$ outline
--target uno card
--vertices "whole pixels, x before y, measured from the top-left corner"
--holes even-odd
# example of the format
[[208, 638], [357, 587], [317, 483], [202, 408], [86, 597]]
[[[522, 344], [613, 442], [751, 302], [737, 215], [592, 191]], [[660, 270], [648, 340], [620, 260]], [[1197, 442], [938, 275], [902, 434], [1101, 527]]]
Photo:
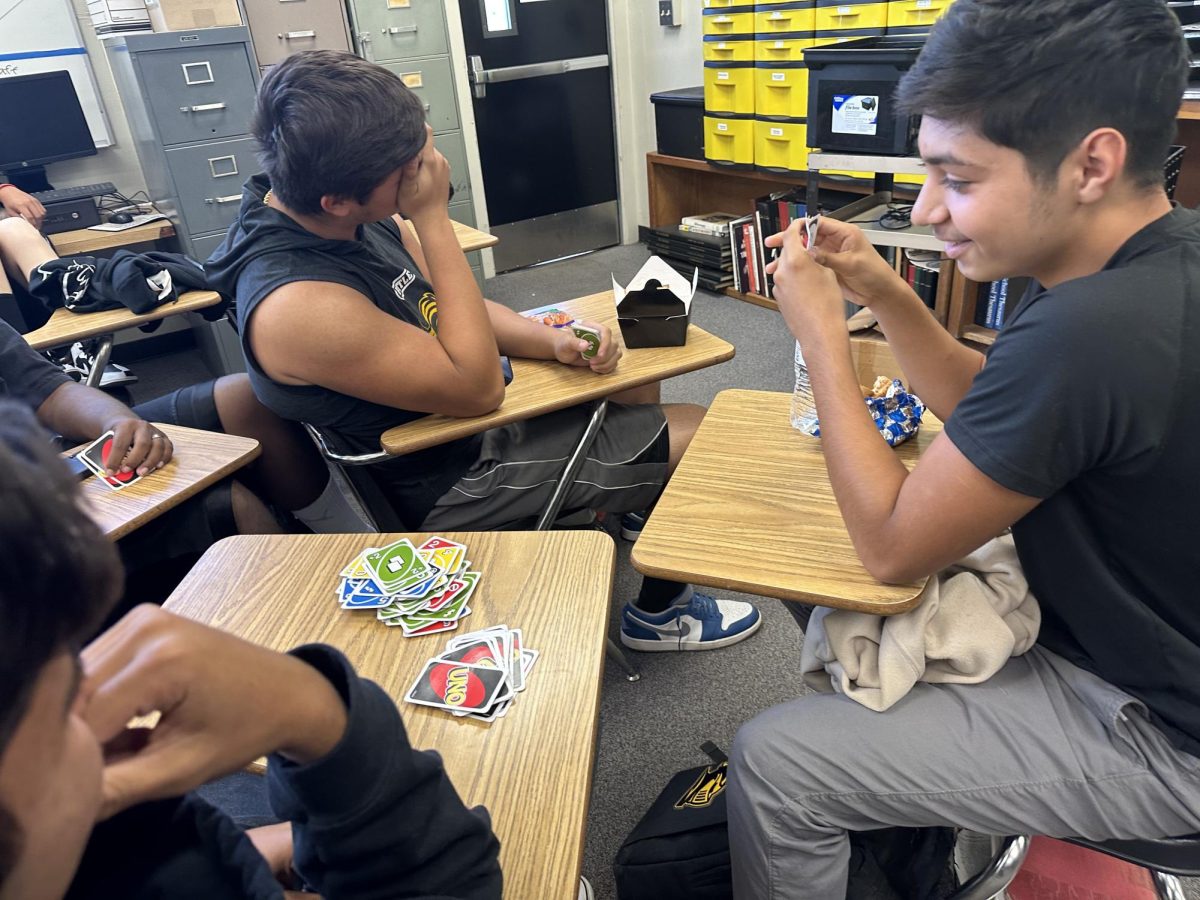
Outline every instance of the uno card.
[[109, 431], [75, 455], [82, 462], [98, 475], [110, 489], [120, 490], [139, 481], [143, 477], [134, 472], [117, 472], [111, 475], [106, 472], [109, 457], [113, 449], [112, 441], [115, 432]]
[[341, 605], [343, 609], [378, 609], [388, 606], [391, 602], [391, 597], [379, 589], [371, 579], [363, 579], [356, 581], [352, 579], [346, 579], [344, 583], [353, 585], [348, 596], [343, 592], [341, 599]]
[[508, 663], [510, 675], [513, 685], [514, 691], [524, 691], [524, 674], [522, 662], [522, 633], [520, 629], [511, 629], [512, 640]]
[[375, 552], [376, 548], [368, 548], [361, 553], [339, 573], [341, 577], [359, 579], [370, 578], [372, 573], [365, 563], [365, 557], [369, 554]]
[[529, 674], [539, 656], [539, 651], [525, 648], [521, 650], [522, 672], [522, 685], [526, 682]]
[[[405, 637], [424, 636], [455, 630], [458, 626], [458, 619], [454, 619], [423, 624], [411, 631], [404, 627], [404, 619], [398, 620], [389, 620], [386, 624], [390, 625], [397, 624], [401, 625]], [[469, 613], [469, 609], [463, 614]]]
[[408, 539], [401, 538], [392, 544], [369, 553], [364, 558], [364, 562], [370, 571], [373, 579], [382, 590], [389, 593], [396, 593], [426, 580], [431, 574], [428, 566], [418, 554], [415, 546]]
[[453, 573], [458, 571], [459, 566], [465, 559], [466, 546], [440, 537], [432, 537], [421, 544], [418, 550], [424, 559], [445, 573]]
[[502, 717], [506, 714], [512, 702], [511, 698], [505, 700], [499, 701], [492, 707], [488, 710], [482, 713], [454, 713], [457, 715], [462, 715], [485, 722], [492, 722], [497, 718]]
[[587, 342], [589, 346], [581, 352], [581, 357], [585, 359], [592, 359], [597, 355], [601, 342], [601, 335], [600, 330], [592, 326], [575, 322], [570, 327], [576, 337]]
[[462, 662], [472, 665], [480, 665], [500, 668], [499, 651], [492, 641], [484, 639], [463, 643], [452, 649], [448, 649], [438, 657], [445, 660]]
[[426, 608], [432, 611], [438, 611], [442, 609], [461, 598], [463, 602], [470, 597], [478, 583], [479, 573], [471, 572], [466, 572], [450, 580], [444, 592], [438, 596], [431, 598], [428, 602]]
[[815, 245], [818, 235], [821, 216], [819, 213], [813, 216], [809, 217], [805, 220], [806, 239], [807, 237], [806, 247], [811, 248]]
[[486, 710], [492, 706], [506, 679], [505, 673], [499, 669], [434, 659], [428, 662], [404, 698], [411, 703], [464, 712], [478, 712]]

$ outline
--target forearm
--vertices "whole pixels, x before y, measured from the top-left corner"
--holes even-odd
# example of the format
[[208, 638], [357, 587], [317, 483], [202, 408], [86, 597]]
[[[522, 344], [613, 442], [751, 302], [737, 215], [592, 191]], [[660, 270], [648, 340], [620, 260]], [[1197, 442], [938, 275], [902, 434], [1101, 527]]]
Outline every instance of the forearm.
[[492, 301], [484, 300], [500, 352], [506, 356], [531, 359], [555, 359], [553, 329], [540, 323], [532, 321], [509, 309]]
[[832, 334], [810, 337], [804, 350], [819, 417], [822, 449], [833, 490], [855, 549], [866, 567], [879, 578], [874, 562], [879, 548], [886, 545], [888, 527], [908, 471], [893, 451], [880, 436], [864, 402], [855, 372], [846, 334]]
[[885, 297], [878, 298], [871, 306], [891, 350], [908, 381], [908, 385], [938, 418], [945, 421], [970, 388], [974, 378], [983, 365], [983, 355], [959, 343], [935, 319], [921, 300], [898, 278], [896, 290]]
[[276, 814], [293, 822], [295, 829], [295, 866], [302, 876], [327, 897], [426, 896], [500, 898], [501, 888], [497, 841], [483, 812], [466, 810], [435, 754], [413, 751], [394, 703], [376, 685], [358, 678], [342, 656], [329, 648], [309, 646], [293, 652], [326, 676], [345, 702], [349, 718], [343, 739], [326, 757], [301, 767], [272, 758], [269, 780], [271, 802]]
[[37, 418], [43, 426], [66, 438], [74, 440], [92, 440], [114, 428], [116, 422], [125, 419], [138, 419], [137, 415], [127, 406], [101, 391], [72, 382], [61, 385], [48, 397], [36, 411]]
[[451, 222], [443, 212], [414, 222], [428, 266], [437, 300], [437, 336], [446, 353], [457, 368], [502, 395], [503, 385], [496, 362], [499, 352], [491, 321], [480, 291], [455, 235]]

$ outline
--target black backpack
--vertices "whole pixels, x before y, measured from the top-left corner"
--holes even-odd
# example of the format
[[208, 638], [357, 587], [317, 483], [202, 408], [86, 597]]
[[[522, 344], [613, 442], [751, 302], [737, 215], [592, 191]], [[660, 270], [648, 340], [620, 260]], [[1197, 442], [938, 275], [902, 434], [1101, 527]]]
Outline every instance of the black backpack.
[[[725, 792], [728, 765], [725, 754], [709, 741], [700, 747], [712, 760], [712, 764], [677, 772], [623, 843], [613, 863], [618, 900], [731, 900], [732, 889]], [[931, 900], [954, 887], [950, 864], [954, 841], [953, 828], [886, 828], [871, 832], [852, 833], [848, 897], [876, 900]]]

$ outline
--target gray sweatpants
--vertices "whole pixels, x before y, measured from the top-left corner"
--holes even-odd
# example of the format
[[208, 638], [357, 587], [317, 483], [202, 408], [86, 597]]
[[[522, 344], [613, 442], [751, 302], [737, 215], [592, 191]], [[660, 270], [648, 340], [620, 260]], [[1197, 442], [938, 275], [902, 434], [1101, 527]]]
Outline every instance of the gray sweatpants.
[[770, 709], [740, 728], [731, 755], [728, 807], [735, 898], [845, 898], [849, 852], [847, 830], [865, 831], [887, 826], [957, 826], [992, 835], [1024, 833], [1097, 839], [1170, 836], [1200, 831], [1200, 759], [1176, 750], [1147, 718], [1144, 705], [1127, 694], [1038, 646], [979, 685], [919, 685], [893, 708], [878, 714], [841, 695], [816, 694]]

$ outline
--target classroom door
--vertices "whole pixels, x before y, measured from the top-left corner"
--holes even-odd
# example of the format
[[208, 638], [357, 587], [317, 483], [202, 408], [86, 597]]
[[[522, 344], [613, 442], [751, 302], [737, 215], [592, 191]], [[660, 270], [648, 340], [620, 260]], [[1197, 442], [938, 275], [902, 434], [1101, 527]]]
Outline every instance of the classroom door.
[[609, 65], [606, 0], [459, 0], [464, 34], [490, 229], [501, 240], [493, 251], [497, 271], [504, 271], [620, 243], [611, 77]]

